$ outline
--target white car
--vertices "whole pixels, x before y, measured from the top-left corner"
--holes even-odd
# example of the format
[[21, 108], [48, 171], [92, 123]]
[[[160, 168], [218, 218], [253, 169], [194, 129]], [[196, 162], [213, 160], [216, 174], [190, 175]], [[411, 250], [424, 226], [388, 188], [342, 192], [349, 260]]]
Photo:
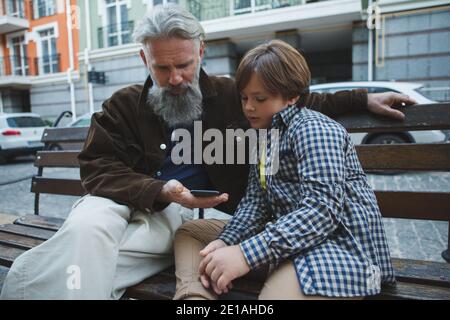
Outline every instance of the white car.
[[[391, 91], [399, 93], [405, 94], [414, 99], [420, 104], [430, 104], [435, 102], [422, 95], [419, 91], [424, 85], [416, 83], [398, 82], [370, 81], [372, 82], [347, 82], [331, 83], [315, 85], [310, 86], [310, 92], [327, 93], [334, 93], [342, 90], [367, 89], [369, 93], [378, 93]], [[373, 133], [354, 133], [350, 134], [352, 140], [354, 144], [381, 144], [404, 143], [429, 143], [442, 142], [446, 140], [446, 134], [439, 130], [429, 130], [427, 131], [415, 131], [395, 132]]]
[[90, 126], [92, 114], [88, 113], [77, 118], [77, 120], [72, 122], [67, 126], [71, 127], [88, 127]]
[[[71, 112], [66, 111], [61, 114], [56, 123], [56, 127], [63, 128], [86, 127], [90, 127], [91, 117], [92, 116], [90, 113], [84, 114], [76, 119], [78, 120], [67, 122], [67, 118], [71, 117]], [[62, 142], [64, 143], [53, 143], [48, 146], [49, 149], [53, 151], [72, 150], [78, 150], [82, 149], [84, 143]]]
[[48, 126], [38, 114], [30, 113], [0, 113], [0, 163], [4, 163], [8, 160], [16, 156], [23, 155], [30, 155], [43, 148], [44, 144], [40, 142], [44, 129]]

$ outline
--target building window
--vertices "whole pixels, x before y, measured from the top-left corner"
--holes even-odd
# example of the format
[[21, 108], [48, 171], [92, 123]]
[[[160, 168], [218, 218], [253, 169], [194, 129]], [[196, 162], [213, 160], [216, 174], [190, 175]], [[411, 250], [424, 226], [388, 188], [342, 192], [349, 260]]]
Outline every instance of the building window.
[[129, 1], [123, 0], [106, 0], [107, 26], [100, 29], [102, 34], [100, 35], [102, 38], [106, 38], [107, 47], [111, 47], [124, 44], [131, 43], [131, 36], [133, 29], [134, 25], [132, 21], [128, 21], [128, 13], [127, 2]]
[[37, 19], [43, 17], [54, 15], [56, 12], [56, 0], [34, 0], [33, 4], [34, 6], [34, 19]]
[[19, 18], [25, 18], [24, 4], [24, 0], [7, 0], [7, 15]]
[[233, 9], [233, 14], [238, 14], [251, 13], [259, 11], [271, 9], [274, 7], [274, 3], [279, 1], [267, 0], [231, 0], [231, 4]]
[[59, 55], [57, 54], [56, 43], [56, 38], [54, 28], [50, 28], [38, 32], [39, 36], [40, 57], [36, 59], [38, 59], [38, 69], [40, 74], [47, 74], [59, 72]]
[[178, 4], [178, 0], [150, 0], [150, 4], [153, 6], [160, 5], [160, 4], [164, 4], [173, 3]]
[[11, 38], [11, 47], [12, 55], [10, 59], [11, 63], [11, 70], [13, 75], [29, 75], [29, 65], [27, 55], [27, 46], [23, 35]]

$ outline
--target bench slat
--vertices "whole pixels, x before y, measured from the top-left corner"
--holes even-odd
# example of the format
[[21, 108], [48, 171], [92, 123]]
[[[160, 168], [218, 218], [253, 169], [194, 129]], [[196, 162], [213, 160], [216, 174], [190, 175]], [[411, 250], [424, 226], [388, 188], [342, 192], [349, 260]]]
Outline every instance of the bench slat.
[[51, 143], [74, 142], [83, 142], [86, 138], [88, 133], [89, 127], [68, 127], [64, 128], [49, 128], [45, 129], [42, 136], [41, 141], [45, 143]]
[[3, 232], [19, 235], [25, 236], [41, 240], [47, 240], [52, 237], [55, 233], [54, 231], [47, 230], [25, 226], [18, 225], [14, 224], [7, 224], [5, 225], [0, 225], [0, 231]]
[[397, 280], [404, 282], [411, 282], [429, 285], [440, 286], [450, 288], [450, 264], [446, 263], [405, 259], [392, 258], [393, 267], [394, 267]]
[[26, 250], [30, 249], [42, 243], [43, 243], [44, 240], [39, 240], [34, 238], [26, 237], [19, 235], [9, 233], [0, 231], [0, 244], [7, 245], [5, 246], [10, 246], [21, 249]]
[[396, 132], [403, 131], [426, 130], [439, 130], [450, 129], [450, 103], [436, 103], [438, 104], [419, 105], [409, 106], [405, 108], [399, 108], [400, 110], [405, 111], [406, 115], [405, 121], [400, 121], [377, 115], [371, 114], [367, 112], [355, 113], [348, 114], [338, 117], [337, 120], [339, 122], [346, 128], [348, 132]]
[[[173, 276], [169, 276], [165, 274], [159, 274], [145, 280], [139, 284], [132, 287], [128, 288], [124, 297], [145, 300], [153, 300], [157, 299], [162, 300], [171, 300], [175, 293], [175, 280]], [[231, 299], [234, 300], [253, 300], [257, 297], [257, 293], [242, 291], [238, 288], [234, 287], [231, 293], [221, 296], [221, 299], [227, 300]]]
[[450, 216], [450, 193], [432, 192], [420, 192], [398, 191], [375, 191], [379, 206], [383, 217], [394, 218], [417, 219], [427, 220], [448, 221]]
[[27, 226], [49, 230], [54, 231], [58, 231], [65, 221], [65, 219], [50, 217], [41, 216], [35, 215], [27, 215], [19, 218], [14, 221], [14, 224], [19, 225]]
[[399, 282], [394, 286], [384, 287], [381, 294], [377, 296], [368, 299], [401, 299], [424, 300], [450, 300], [450, 289], [443, 287], [438, 287], [427, 285], [413, 283], [403, 282]]
[[86, 192], [82, 186], [81, 181], [76, 179], [67, 179], [45, 178], [36, 176], [32, 178], [32, 183], [31, 192], [38, 193], [42, 193], [62, 195], [81, 196], [85, 194]]
[[27, 250], [24, 250], [13, 247], [0, 244], [0, 264], [1, 266], [10, 267], [15, 259], [20, 255], [26, 251]]
[[358, 157], [365, 171], [366, 170], [411, 170], [434, 171], [450, 171], [450, 144], [406, 144], [384, 145], [360, 145], [356, 146]]
[[172, 300], [175, 290], [175, 283], [174, 276], [169, 276], [165, 274], [158, 274], [158, 275], [151, 277], [136, 285], [127, 289], [125, 296], [131, 298], [147, 300], [157, 299], [168, 300]]
[[[387, 286], [383, 287], [382, 294], [367, 298], [370, 299], [378, 299], [382, 298], [397, 299], [416, 299], [423, 300], [427, 299], [436, 300], [450, 300], [450, 287], [438, 286], [420, 283], [413, 283], [409, 278], [407, 282], [400, 276], [397, 282], [395, 286]], [[170, 271], [165, 271], [147, 279], [139, 284], [128, 289], [125, 296], [131, 298], [148, 300], [155, 299], [172, 299], [175, 292], [175, 277], [173, 273], [173, 269]], [[234, 289], [228, 294], [221, 297], [221, 299], [242, 299], [251, 300], [256, 299], [261, 288], [262, 282], [258, 284], [254, 280], [240, 279], [234, 283]], [[394, 267], [399, 275], [407, 270], [396, 269], [400, 265], [394, 262]], [[410, 260], [410, 267], [416, 262], [420, 264], [423, 262]], [[434, 278], [436, 276], [423, 274], [424, 277]], [[445, 267], [445, 263], [435, 263]]]
[[35, 159], [34, 166], [39, 167], [56, 167], [75, 168], [79, 167], [78, 157], [79, 151], [38, 151]]

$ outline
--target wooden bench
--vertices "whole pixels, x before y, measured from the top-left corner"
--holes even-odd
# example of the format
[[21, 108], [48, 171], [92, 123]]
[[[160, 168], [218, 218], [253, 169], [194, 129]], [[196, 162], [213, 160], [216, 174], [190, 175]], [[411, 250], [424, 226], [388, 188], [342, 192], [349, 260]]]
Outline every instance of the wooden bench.
[[[29, 215], [18, 218], [14, 223], [0, 226], [0, 289], [9, 267], [20, 254], [50, 238], [61, 226], [65, 219], [45, 217], [45, 211], [39, 216], [39, 195], [44, 193], [51, 194], [80, 196], [85, 193], [79, 180], [44, 177], [44, 168], [57, 167], [78, 168], [77, 156], [80, 150], [54, 151], [45, 149], [37, 154], [35, 165], [38, 169], [38, 173], [32, 180], [31, 191], [35, 193], [35, 215]], [[357, 146], [358, 155], [365, 171], [450, 171], [450, 142], [437, 144], [365, 145]], [[445, 263], [393, 258], [393, 262], [397, 279], [396, 286], [384, 287], [380, 295], [372, 298], [379, 299], [450, 299], [450, 264]], [[450, 129], [450, 104], [435, 104], [410, 107], [406, 108], [407, 120], [400, 122], [365, 114], [355, 114], [342, 117], [339, 121], [351, 132], [390, 132], [416, 130]], [[450, 221], [450, 193], [440, 192], [386, 191], [375, 191], [383, 217], [393, 218]], [[173, 267], [127, 290], [126, 297], [140, 299], [172, 299], [175, 289], [175, 281]], [[59, 143], [80, 143], [86, 138], [87, 128], [73, 128], [55, 129], [45, 130], [42, 140], [47, 147]], [[222, 298], [226, 299], [255, 299], [262, 285], [261, 280], [244, 278], [236, 281], [232, 292]], [[443, 248], [443, 255], [449, 261], [449, 248]]]

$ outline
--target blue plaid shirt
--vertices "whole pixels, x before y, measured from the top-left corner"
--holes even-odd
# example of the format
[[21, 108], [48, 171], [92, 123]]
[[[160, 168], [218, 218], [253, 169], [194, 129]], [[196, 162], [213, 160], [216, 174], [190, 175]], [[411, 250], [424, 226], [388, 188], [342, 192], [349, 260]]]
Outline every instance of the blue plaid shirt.
[[[376, 198], [361, 167], [354, 147], [346, 130], [338, 123], [321, 114], [305, 108], [301, 109], [289, 107], [273, 116], [271, 128], [279, 130], [279, 170], [275, 174], [266, 176], [266, 189], [262, 188], [257, 165], [252, 165], [246, 194], [240, 203], [235, 214], [218, 238], [230, 245], [239, 244], [249, 265], [253, 269], [268, 263], [273, 267], [286, 260], [293, 260], [301, 289], [307, 295], [319, 295], [335, 297], [365, 296], [379, 294], [382, 283], [391, 283], [395, 281], [389, 250]], [[270, 143], [267, 147], [267, 161], [270, 161]]]

